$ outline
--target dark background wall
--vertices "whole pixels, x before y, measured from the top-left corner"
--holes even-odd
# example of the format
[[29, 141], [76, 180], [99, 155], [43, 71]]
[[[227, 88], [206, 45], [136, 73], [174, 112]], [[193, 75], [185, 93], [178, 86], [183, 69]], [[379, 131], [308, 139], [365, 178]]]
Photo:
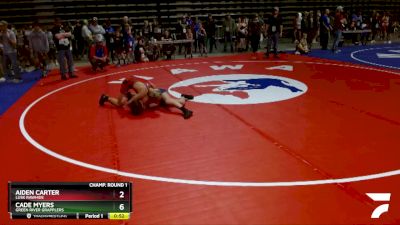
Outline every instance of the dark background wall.
[[164, 26], [169, 26], [173, 27], [179, 17], [189, 12], [192, 16], [204, 19], [210, 12], [217, 20], [221, 20], [226, 13], [230, 13], [234, 18], [240, 15], [252, 16], [256, 13], [266, 14], [270, 12], [272, 7], [279, 6], [287, 28], [291, 28], [292, 19], [296, 12], [329, 8], [333, 10], [339, 5], [345, 6], [345, 10], [351, 10], [362, 9], [365, 15], [369, 16], [373, 10], [384, 11], [390, 11], [396, 18], [400, 13], [400, 0], [363, 0], [331, 1], [307, 0], [270, 0], [226, 1], [215, 0], [201, 1], [134, 0], [72, 0], [68, 1], [62, 0], [20, 0], [6, 1], [0, 0], [0, 18], [16, 25], [30, 24], [34, 20], [38, 19], [45, 24], [51, 24], [55, 17], [60, 17], [66, 21], [73, 21], [77, 19], [89, 19], [95, 16], [99, 18], [100, 22], [106, 18], [111, 18], [114, 24], [118, 24], [122, 16], [126, 15], [130, 17], [134, 25], [141, 25], [145, 19], [149, 20], [161, 18]]

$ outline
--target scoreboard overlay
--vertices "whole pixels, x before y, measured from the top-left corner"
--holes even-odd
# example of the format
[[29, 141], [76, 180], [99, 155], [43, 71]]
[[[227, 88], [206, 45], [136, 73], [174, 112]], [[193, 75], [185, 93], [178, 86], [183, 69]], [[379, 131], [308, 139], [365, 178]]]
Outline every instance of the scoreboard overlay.
[[8, 182], [8, 209], [11, 219], [113, 219], [122, 220], [129, 219], [132, 211], [132, 183], [128, 182], [73, 182], [69, 183], [63, 182]]

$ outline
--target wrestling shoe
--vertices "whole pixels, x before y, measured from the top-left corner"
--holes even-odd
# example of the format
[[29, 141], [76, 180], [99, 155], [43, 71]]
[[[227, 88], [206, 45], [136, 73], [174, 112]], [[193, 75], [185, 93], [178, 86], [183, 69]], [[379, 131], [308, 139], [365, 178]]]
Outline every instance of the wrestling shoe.
[[103, 106], [106, 101], [108, 101], [108, 96], [103, 94], [102, 94], [99, 100], [99, 105], [102, 106]]
[[194, 96], [193, 95], [181, 94], [181, 98], [182, 97], [188, 100], [193, 100], [194, 98]]
[[191, 116], [192, 118], [193, 112], [189, 110], [185, 110], [185, 112], [183, 114], [184, 119], [189, 119]]

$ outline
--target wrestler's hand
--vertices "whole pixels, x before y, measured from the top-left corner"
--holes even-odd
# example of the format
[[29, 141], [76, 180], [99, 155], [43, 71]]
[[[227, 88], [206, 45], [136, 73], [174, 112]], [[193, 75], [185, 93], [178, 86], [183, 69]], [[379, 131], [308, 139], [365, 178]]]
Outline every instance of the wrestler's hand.
[[126, 106], [128, 101], [128, 99], [127, 98], [123, 98], [120, 103], [121, 103], [122, 106]]
[[129, 104], [131, 104], [133, 100], [133, 96], [131, 99], [127, 100], [124, 104], [124, 106], [129, 106]]
[[127, 106], [132, 103], [132, 102], [136, 100], [135, 97], [136, 94], [132, 94], [132, 97], [125, 102], [124, 106]]

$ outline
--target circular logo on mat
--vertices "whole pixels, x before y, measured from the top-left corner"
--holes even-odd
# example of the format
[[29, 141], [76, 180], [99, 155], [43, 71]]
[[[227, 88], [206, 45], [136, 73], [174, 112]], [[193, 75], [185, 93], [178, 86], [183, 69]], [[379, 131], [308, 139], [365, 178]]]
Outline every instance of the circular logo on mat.
[[189, 94], [193, 94], [195, 97], [193, 101], [201, 103], [238, 105], [243, 104], [254, 104], [267, 103], [281, 101], [297, 97], [307, 92], [307, 86], [302, 82], [284, 77], [267, 75], [247, 74], [231, 74], [229, 75], [214, 75], [194, 78], [181, 81], [172, 85], [169, 89], [169, 93], [175, 97], [180, 97], [182, 93]]

